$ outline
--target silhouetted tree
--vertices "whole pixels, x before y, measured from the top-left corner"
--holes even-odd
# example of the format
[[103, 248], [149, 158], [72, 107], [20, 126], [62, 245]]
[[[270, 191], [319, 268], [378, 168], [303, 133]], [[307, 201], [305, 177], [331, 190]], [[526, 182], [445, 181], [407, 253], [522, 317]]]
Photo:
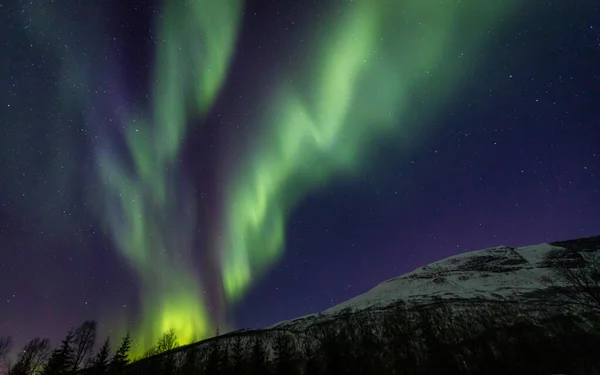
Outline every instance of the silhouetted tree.
[[158, 339], [156, 345], [150, 348], [144, 353], [143, 358], [147, 358], [157, 354], [163, 353], [175, 348], [179, 345], [177, 336], [174, 330], [171, 329], [165, 332], [164, 332], [162, 336]]
[[48, 339], [34, 338], [26, 344], [18, 356], [17, 361], [8, 374], [13, 375], [34, 375], [40, 373], [43, 369], [44, 365], [50, 355], [51, 349]]
[[94, 321], [85, 321], [82, 325], [75, 330], [73, 341], [73, 350], [74, 354], [73, 365], [73, 370], [77, 371], [90, 356], [93, 352], [97, 331], [97, 323]]
[[167, 375], [175, 371], [175, 357], [174, 353], [167, 353], [171, 350], [179, 346], [177, 335], [172, 328], [164, 333], [158, 340], [155, 346], [146, 351], [143, 357], [148, 358], [160, 354], [165, 354], [154, 360], [158, 363], [156, 366], [161, 367], [153, 369], [158, 373]]
[[73, 371], [74, 355], [72, 345], [74, 337], [74, 333], [70, 330], [66, 337], [61, 341], [61, 346], [53, 351], [47, 364], [44, 370], [44, 375], [56, 375], [67, 374]]
[[93, 361], [92, 368], [92, 374], [104, 374], [108, 371], [110, 351], [111, 351], [110, 338], [107, 338], [97, 354]]
[[111, 361], [110, 365], [110, 369], [112, 374], [117, 375], [122, 374], [124, 368], [129, 362], [129, 354], [131, 347], [131, 337], [129, 333], [123, 338], [119, 347], [116, 351]]
[[156, 346], [156, 353], [162, 353], [170, 350], [175, 348], [179, 346], [178, 338], [173, 329], [171, 329], [164, 333], [159, 339]]
[[583, 256], [574, 251], [556, 251], [548, 253], [545, 260], [551, 267], [553, 276], [567, 286], [567, 288], [560, 286], [552, 278], [546, 278], [546, 282], [552, 286], [556, 287], [568, 301], [596, 313], [600, 312], [600, 258], [591, 253]]

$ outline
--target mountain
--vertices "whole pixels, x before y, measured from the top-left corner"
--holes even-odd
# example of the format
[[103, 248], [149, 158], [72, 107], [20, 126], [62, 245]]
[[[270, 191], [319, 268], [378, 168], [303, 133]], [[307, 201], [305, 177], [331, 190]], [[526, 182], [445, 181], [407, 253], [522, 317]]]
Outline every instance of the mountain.
[[547, 307], [550, 298], [560, 298], [557, 288], [566, 287], [563, 280], [557, 280], [552, 268], [559, 265], [551, 260], [561, 254], [562, 263], [574, 260], [588, 258], [600, 255], [600, 236], [591, 237], [520, 247], [499, 246], [460, 254], [426, 265], [404, 275], [387, 280], [365, 293], [334, 306], [322, 312], [275, 324], [272, 328], [287, 328], [302, 329], [318, 320], [335, 318], [336, 314], [373, 310], [377, 311], [402, 301], [410, 308], [419, 308], [442, 302], [459, 305], [490, 303], [496, 302], [517, 304], [527, 308], [539, 307], [540, 303]]
[[499, 246], [460, 254], [426, 265], [406, 274], [383, 282], [367, 292], [322, 312], [278, 323], [268, 328], [235, 331], [135, 362], [128, 367], [127, 374], [170, 374], [177, 370], [181, 374], [313, 374], [450, 374], [559, 373], [582, 374], [600, 373], [600, 275], [600, 236], [592, 237], [520, 247]]

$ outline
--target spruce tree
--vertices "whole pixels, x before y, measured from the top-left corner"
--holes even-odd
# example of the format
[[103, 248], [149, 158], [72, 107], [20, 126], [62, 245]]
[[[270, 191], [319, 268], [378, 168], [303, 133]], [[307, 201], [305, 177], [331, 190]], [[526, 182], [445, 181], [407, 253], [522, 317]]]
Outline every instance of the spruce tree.
[[129, 333], [123, 338], [120, 346], [115, 353], [112, 360], [110, 365], [112, 373], [116, 375], [121, 374], [124, 368], [129, 362], [129, 353], [131, 346], [131, 338]]
[[73, 367], [74, 361], [74, 352], [72, 346], [75, 334], [71, 331], [69, 331], [66, 337], [62, 341], [60, 347], [54, 350], [43, 372], [44, 375], [58, 375], [70, 373]]
[[109, 364], [109, 359], [111, 347], [110, 346], [110, 338], [107, 338], [100, 350], [94, 359], [93, 364], [93, 374], [104, 374], [107, 372]]

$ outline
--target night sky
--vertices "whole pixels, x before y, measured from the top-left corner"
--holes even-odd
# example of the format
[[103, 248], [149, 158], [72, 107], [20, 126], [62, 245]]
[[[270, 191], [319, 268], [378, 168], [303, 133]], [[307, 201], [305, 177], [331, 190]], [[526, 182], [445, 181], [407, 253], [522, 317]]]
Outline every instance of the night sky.
[[596, 1], [474, 1], [456, 1], [399, 0], [388, 6], [376, 1], [298, 1], [254, 0], [228, 7], [172, 0], [170, 8], [150, 1], [67, 1], [46, 2], [0, 1], [0, 122], [0, 335], [14, 335], [17, 347], [34, 336], [48, 337], [56, 344], [68, 329], [86, 319], [98, 319], [103, 335], [119, 336], [129, 329], [148, 342], [171, 324], [184, 340], [212, 335], [218, 325], [223, 330], [268, 326], [282, 320], [321, 311], [417, 267], [454, 254], [497, 245], [517, 246], [600, 234], [600, 7]]

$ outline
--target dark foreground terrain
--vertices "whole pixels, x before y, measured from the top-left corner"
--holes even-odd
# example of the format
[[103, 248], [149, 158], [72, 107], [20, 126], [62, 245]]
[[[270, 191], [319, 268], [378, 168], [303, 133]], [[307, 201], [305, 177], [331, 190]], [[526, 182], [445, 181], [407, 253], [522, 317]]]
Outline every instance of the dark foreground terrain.
[[271, 375], [448, 374], [600, 374], [600, 236], [518, 248], [499, 247], [463, 254], [420, 268], [406, 275], [385, 282], [368, 292], [325, 312], [280, 323], [268, 329], [237, 331], [178, 348], [174, 332], [167, 332], [152, 350], [141, 359], [130, 362], [127, 358], [131, 342], [127, 336], [113, 355], [106, 345], [86, 363], [80, 353], [81, 341], [96, 324], [88, 322], [66, 338], [45, 363], [33, 361], [38, 357], [23, 350], [10, 375], [56, 374], [175, 375], [227, 375], [232, 374]]

